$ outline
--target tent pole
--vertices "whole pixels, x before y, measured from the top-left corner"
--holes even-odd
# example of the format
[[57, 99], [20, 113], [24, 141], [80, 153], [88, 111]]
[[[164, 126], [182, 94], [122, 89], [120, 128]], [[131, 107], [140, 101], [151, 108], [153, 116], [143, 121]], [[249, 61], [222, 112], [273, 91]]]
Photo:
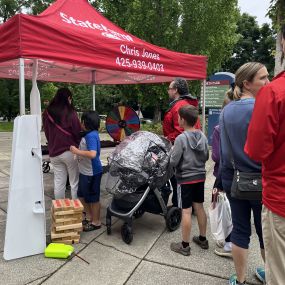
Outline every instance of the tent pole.
[[96, 96], [95, 85], [96, 80], [95, 75], [95, 70], [93, 70], [92, 73], [92, 87], [93, 103], [93, 108], [94, 112], [96, 109], [96, 105], [95, 100]]
[[205, 135], [205, 126], [206, 122], [205, 113], [205, 109], [206, 97], [205, 99], [206, 95], [206, 81], [204, 78], [203, 83], [203, 96], [202, 111], [202, 130]]
[[20, 108], [20, 115], [25, 115], [25, 77], [24, 68], [25, 70], [24, 64], [24, 60], [25, 59], [21, 58], [19, 60], [19, 88], [20, 96], [19, 100]]
[[93, 110], [95, 111], [96, 110], [95, 99], [96, 95], [95, 88], [95, 84], [92, 85], [93, 99]]

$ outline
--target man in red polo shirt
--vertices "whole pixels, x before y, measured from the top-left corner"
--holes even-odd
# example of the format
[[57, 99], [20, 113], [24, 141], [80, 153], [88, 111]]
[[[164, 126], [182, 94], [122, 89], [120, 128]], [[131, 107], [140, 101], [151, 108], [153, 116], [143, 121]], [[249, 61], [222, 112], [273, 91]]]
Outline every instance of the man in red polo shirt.
[[[247, 140], [245, 147], [245, 151], [252, 159], [262, 162], [263, 206], [262, 218], [263, 236], [265, 248], [265, 258], [266, 284], [271, 285], [284, 284], [285, 272], [285, 165], [284, 161], [285, 155], [285, 70], [273, 79], [271, 83], [262, 88], [257, 95], [254, 109], [248, 131]], [[285, 52], [285, 24], [282, 30], [282, 38], [283, 56]]]
[[[192, 105], [198, 108], [198, 102], [197, 98], [190, 95], [189, 92], [188, 84], [186, 80], [182, 78], [175, 78], [170, 84], [168, 90], [169, 98], [171, 102], [169, 108], [166, 113], [164, 117], [163, 124], [163, 135], [173, 143], [178, 135], [182, 133], [183, 129], [179, 127], [178, 118], [178, 110], [183, 106], [188, 105]], [[177, 207], [177, 183], [175, 177], [176, 176], [172, 176], [171, 182], [173, 190], [173, 194], [172, 199], [173, 206]], [[201, 127], [199, 117], [194, 128], [200, 129]]]

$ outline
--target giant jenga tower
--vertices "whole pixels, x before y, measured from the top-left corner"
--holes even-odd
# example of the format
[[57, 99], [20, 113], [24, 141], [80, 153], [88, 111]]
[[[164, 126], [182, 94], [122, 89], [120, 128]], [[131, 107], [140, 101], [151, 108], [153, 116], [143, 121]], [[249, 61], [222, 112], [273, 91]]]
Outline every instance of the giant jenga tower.
[[81, 230], [82, 232], [82, 218], [83, 206], [80, 200], [61, 199], [59, 200], [52, 200], [52, 207], [51, 211], [52, 215], [51, 238], [52, 242], [56, 243], [60, 243], [69, 244], [79, 243], [80, 235]]

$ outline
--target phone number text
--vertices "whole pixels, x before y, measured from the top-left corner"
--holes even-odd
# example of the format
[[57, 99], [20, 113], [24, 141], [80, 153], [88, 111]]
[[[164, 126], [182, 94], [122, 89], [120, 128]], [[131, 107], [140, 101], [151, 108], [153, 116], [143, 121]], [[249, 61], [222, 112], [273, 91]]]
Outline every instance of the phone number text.
[[156, 63], [143, 61], [134, 59], [132, 60], [127, 58], [117, 57], [116, 60], [116, 64], [120, 66], [128, 68], [132, 68], [146, 70], [146, 69], [151, 70], [160, 71], [164, 72], [164, 65], [160, 63]]

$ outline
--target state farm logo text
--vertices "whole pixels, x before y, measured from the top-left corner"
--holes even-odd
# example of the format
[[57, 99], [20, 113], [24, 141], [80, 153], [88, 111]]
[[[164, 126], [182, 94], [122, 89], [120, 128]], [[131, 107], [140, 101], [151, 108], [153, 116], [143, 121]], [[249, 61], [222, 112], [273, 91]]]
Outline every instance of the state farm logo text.
[[119, 40], [124, 40], [128, 41], [133, 42], [133, 40], [131, 36], [123, 34], [120, 33], [115, 31], [108, 28], [102, 24], [99, 24], [91, 22], [87, 20], [79, 20], [69, 16], [61, 12], [60, 11], [60, 16], [63, 22], [77, 26], [85, 28], [94, 30], [98, 30], [102, 31], [102, 35], [109, 38]]

